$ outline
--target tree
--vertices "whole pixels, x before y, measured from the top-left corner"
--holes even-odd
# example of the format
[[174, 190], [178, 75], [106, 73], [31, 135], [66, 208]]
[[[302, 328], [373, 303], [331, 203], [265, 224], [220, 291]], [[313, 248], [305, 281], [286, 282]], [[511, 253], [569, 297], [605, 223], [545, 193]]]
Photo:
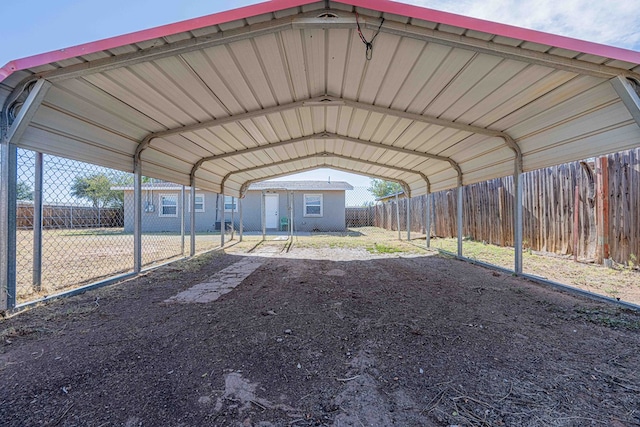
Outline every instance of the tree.
[[373, 178], [371, 181], [371, 185], [368, 189], [376, 198], [380, 198], [402, 192], [403, 191], [401, 186], [399, 183], [382, 180]]
[[110, 188], [120, 183], [114, 177], [110, 177], [103, 173], [97, 173], [92, 175], [82, 176], [76, 176], [71, 187], [71, 195], [80, 199], [84, 199], [90, 201], [95, 208], [112, 207], [123, 207], [123, 191], [113, 190]]
[[33, 200], [34, 196], [33, 191], [28, 183], [21, 181], [20, 180], [17, 184], [17, 197], [16, 195], [17, 200]]

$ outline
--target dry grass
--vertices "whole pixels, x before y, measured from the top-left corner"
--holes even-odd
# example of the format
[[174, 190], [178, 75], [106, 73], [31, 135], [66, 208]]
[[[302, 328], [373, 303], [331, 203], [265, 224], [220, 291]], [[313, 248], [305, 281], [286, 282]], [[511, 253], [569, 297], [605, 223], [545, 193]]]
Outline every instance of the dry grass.
[[[32, 284], [33, 234], [29, 231], [18, 231], [18, 303], [24, 302], [120, 274], [131, 272], [133, 268], [133, 235], [124, 233], [121, 229], [101, 229], [97, 230], [46, 230], [43, 236], [43, 288], [39, 291], [34, 290]], [[524, 252], [524, 272], [596, 293], [634, 303], [640, 304], [640, 272], [622, 266], [612, 269], [592, 264], [576, 263], [566, 257], [553, 256]], [[298, 248], [321, 249], [343, 248], [347, 249], [360, 248], [372, 254], [417, 253], [424, 251], [420, 246], [424, 245], [424, 236], [412, 232], [412, 243], [406, 241], [406, 233], [402, 234], [402, 240], [398, 240], [398, 232], [372, 227], [363, 227], [343, 233], [317, 233], [295, 236], [291, 244]], [[160, 233], [143, 235], [143, 265], [150, 266], [182, 257], [181, 237], [175, 234]], [[511, 269], [513, 265], [514, 250], [472, 241], [463, 241], [463, 254], [467, 257]], [[219, 234], [197, 234], [196, 241], [196, 252], [202, 252], [219, 246]], [[262, 237], [245, 235], [243, 242], [233, 241], [233, 251], [247, 251], [261, 244]], [[458, 242], [454, 239], [432, 239], [432, 247], [456, 252]], [[189, 252], [190, 238], [185, 236], [185, 253]], [[282, 242], [283, 236], [273, 237], [277, 241]]]
[[[595, 264], [578, 262], [574, 262], [572, 257], [525, 251], [523, 255], [523, 269], [525, 273], [541, 277], [545, 279], [569, 285], [595, 293], [633, 303], [640, 304], [640, 271], [620, 265], [610, 268]], [[463, 256], [507, 268], [513, 270], [514, 249], [509, 247], [501, 247], [480, 242], [465, 240], [463, 244]], [[457, 252], [457, 240], [452, 238], [445, 239], [432, 239], [432, 246], [452, 252]]]
[[[133, 235], [124, 233], [122, 229], [93, 229], [89, 230], [47, 230], [43, 232], [42, 257], [42, 288], [36, 291], [32, 285], [33, 235], [31, 231], [19, 230], [17, 237], [17, 301], [20, 303], [73, 288], [99, 280], [133, 271]], [[182, 244], [180, 235], [164, 233], [142, 235], [142, 264], [146, 267], [182, 257]], [[219, 234], [205, 233], [196, 235], [196, 252], [202, 252], [219, 246], [220, 240]], [[185, 236], [185, 254], [189, 251], [191, 237]]]

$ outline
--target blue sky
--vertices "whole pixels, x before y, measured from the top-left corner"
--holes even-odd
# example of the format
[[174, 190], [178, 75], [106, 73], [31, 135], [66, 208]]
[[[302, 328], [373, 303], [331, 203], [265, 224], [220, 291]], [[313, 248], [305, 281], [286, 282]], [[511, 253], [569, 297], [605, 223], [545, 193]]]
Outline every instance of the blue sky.
[[[157, 0], [42, 0], [24, 1], [4, 0], [1, 8], [3, 17], [0, 33], [2, 44], [0, 51], [0, 65], [19, 58], [196, 17], [253, 4], [260, 2], [253, 0], [211, 0], [207, 1]], [[465, 15], [636, 50], [640, 50], [640, 8], [637, 0], [618, 1], [592, 0], [404, 0], [404, 2]], [[302, 174], [300, 179], [319, 179], [346, 180], [356, 186], [368, 186], [369, 178], [324, 169]]]

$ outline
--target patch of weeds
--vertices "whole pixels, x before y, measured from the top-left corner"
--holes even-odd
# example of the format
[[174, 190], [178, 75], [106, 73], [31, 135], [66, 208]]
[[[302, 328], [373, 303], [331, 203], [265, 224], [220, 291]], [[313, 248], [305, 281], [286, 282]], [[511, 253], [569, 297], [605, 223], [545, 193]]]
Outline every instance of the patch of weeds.
[[37, 328], [20, 326], [21, 327], [10, 327], [6, 329], [0, 331], [0, 341], [3, 342], [10, 339], [30, 335], [38, 332]]
[[619, 291], [616, 289], [609, 287], [607, 288], [605, 288], [605, 292], [613, 297], [614, 297], [619, 294]]
[[618, 309], [596, 308], [591, 309], [582, 307], [575, 309], [577, 314], [574, 318], [582, 319], [592, 323], [614, 329], [623, 329], [633, 331], [640, 331], [640, 316], [636, 313], [632, 311]]
[[86, 304], [72, 307], [65, 309], [53, 310], [49, 315], [44, 318], [45, 321], [50, 321], [62, 317], [73, 317], [82, 316], [94, 312], [99, 306], [94, 302]]
[[391, 246], [383, 244], [374, 243], [374, 247], [369, 247], [368, 246], [367, 251], [371, 253], [386, 253], [386, 254], [403, 252], [402, 250], [396, 247]]

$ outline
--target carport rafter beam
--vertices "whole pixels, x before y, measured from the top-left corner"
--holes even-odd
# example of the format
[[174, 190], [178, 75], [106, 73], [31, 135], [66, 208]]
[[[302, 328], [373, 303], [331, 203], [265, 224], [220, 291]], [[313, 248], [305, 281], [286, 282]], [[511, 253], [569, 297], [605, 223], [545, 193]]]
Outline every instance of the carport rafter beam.
[[[451, 121], [431, 116], [426, 116], [345, 99], [328, 95], [290, 103], [211, 120], [149, 134], [137, 145], [134, 162], [139, 162], [141, 154], [151, 143], [153, 139], [196, 131], [271, 114], [278, 113], [305, 106], [317, 107], [344, 106], [406, 119], [422, 123], [451, 128], [474, 134], [479, 134], [491, 137], [502, 138], [507, 146], [515, 153], [516, 160], [522, 167], [522, 158], [521, 151], [514, 139], [504, 132], [489, 129]], [[205, 162], [228, 156], [251, 152], [246, 150], [259, 151], [268, 145], [263, 145], [233, 152], [203, 158], [196, 164], [195, 171]], [[430, 154], [408, 149], [406, 154], [420, 154], [436, 159], [447, 161], [456, 169], [460, 180], [462, 172], [454, 161], [447, 157]], [[389, 145], [376, 143], [388, 149], [396, 148]], [[372, 142], [356, 139], [352, 139], [363, 143], [376, 144]], [[273, 147], [286, 142], [268, 144]], [[339, 138], [345, 140], [350, 137], [341, 136]], [[337, 135], [324, 132], [324, 135]]]
[[[515, 166], [516, 170], [521, 170], [523, 166], [521, 149], [516, 142], [511, 136], [504, 132], [489, 129], [457, 122], [447, 120], [435, 117], [401, 111], [355, 101], [348, 100], [328, 96], [324, 98], [334, 101], [341, 101], [346, 105], [355, 108], [363, 109], [368, 111], [395, 116], [423, 123], [435, 125], [467, 132], [491, 137], [502, 138], [506, 146], [514, 152], [516, 165]], [[458, 173], [458, 185], [462, 185], [462, 173], [460, 169], [452, 164]]]
[[618, 76], [610, 80], [610, 82], [613, 87], [631, 115], [640, 127], [640, 86], [638, 81], [629, 79], [622, 76]]
[[151, 133], [144, 138], [138, 145], [134, 156], [134, 163], [141, 161], [141, 154], [151, 143], [153, 139], [201, 130], [217, 126], [222, 126], [231, 123], [285, 111], [299, 107], [303, 105], [305, 101], [299, 101], [291, 103], [275, 106], [249, 112], [193, 124], [178, 128], [168, 129], [164, 131]]
[[[486, 54], [499, 56], [506, 59], [510, 59], [560, 70], [607, 79], [620, 75], [640, 80], [640, 74], [624, 69], [579, 60], [531, 50], [515, 46], [511, 46], [446, 32], [394, 22], [387, 20], [381, 28], [381, 32], [447, 46], [454, 48], [460, 48]], [[378, 29], [379, 21], [374, 20], [365, 22], [364, 27], [373, 31]]]
[[[52, 87], [51, 83], [43, 79], [38, 79], [28, 91], [28, 95], [15, 118], [8, 127], [5, 137], [9, 144], [15, 144], [19, 141], [34, 115], [44, 99], [48, 91]], [[3, 111], [3, 116], [8, 120], [9, 111]], [[11, 108], [11, 105], [7, 105], [5, 109]]]
[[316, 153], [263, 165], [231, 171], [224, 176], [221, 182], [221, 192], [224, 193], [224, 189], [226, 182], [232, 175], [242, 173], [250, 172], [271, 167], [279, 166], [299, 161], [315, 158], [326, 158], [333, 157], [357, 162], [376, 167], [383, 167], [399, 171], [405, 173], [417, 174], [425, 181], [425, 185], [429, 188], [430, 184], [428, 177], [424, 173], [410, 169], [391, 166], [369, 160], [365, 160], [324, 151]]
[[351, 142], [368, 146], [375, 148], [387, 150], [399, 153], [417, 156], [423, 158], [448, 162], [457, 173], [460, 180], [462, 173], [460, 167], [455, 161], [450, 158], [446, 157], [388, 145], [327, 132], [323, 132], [306, 136], [264, 145], [252, 147], [246, 149], [203, 158], [194, 164], [191, 173], [192, 177], [198, 169], [207, 161], [213, 161], [235, 156], [247, 154], [267, 149], [290, 145], [314, 139], [336, 139]]
[[[273, 179], [293, 174], [294, 173], [300, 173], [324, 167], [328, 167], [340, 171], [349, 173], [364, 174], [360, 171], [327, 164], [323, 162], [323, 163], [313, 166], [297, 169], [293, 171], [269, 176], [268, 179]], [[244, 197], [249, 186], [256, 182], [264, 181], [266, 178], [259, 178], [257, 179], [249, 180], [242, 184], [240, 191], [240, 198]], [[366, 176], [379, 179], [395, 182], [402, 186], [403, 188], [408, 187], [407, 183], [401, 180], [393, 179], [379, 175], [367, 173]]]

